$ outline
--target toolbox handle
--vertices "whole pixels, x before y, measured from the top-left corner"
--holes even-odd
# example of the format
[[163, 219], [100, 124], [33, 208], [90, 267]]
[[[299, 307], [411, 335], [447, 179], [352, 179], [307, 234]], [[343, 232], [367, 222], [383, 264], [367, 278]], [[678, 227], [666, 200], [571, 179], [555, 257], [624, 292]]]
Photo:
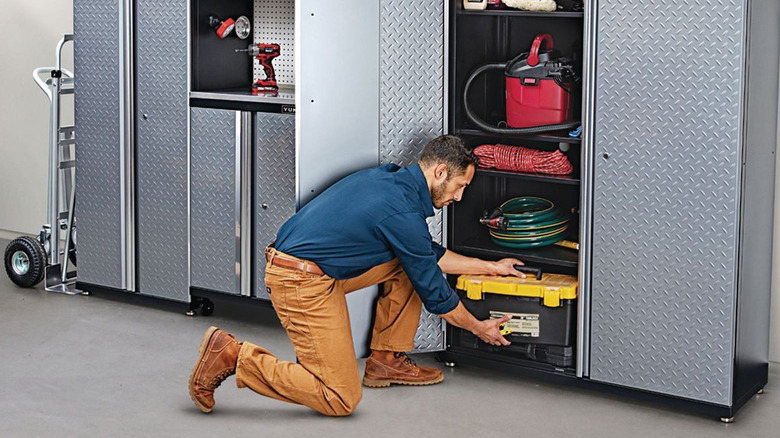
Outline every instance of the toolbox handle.
[[535, 275], [537, 280], [541, 280], [543, 275], [542, 270], [541, 268], [532, 267], [520, 265], [513, 265], [514, 269], [527, 274], [531, 274]]
[[551, 50], [554, 48], [554, 44], [552, 36], [547, 33], [536, 35], [532, 45], [527, 61], [528, 65], [533, 67], [539, 65], [539, 52], [541, 48], [543, 41], [547, 50]]

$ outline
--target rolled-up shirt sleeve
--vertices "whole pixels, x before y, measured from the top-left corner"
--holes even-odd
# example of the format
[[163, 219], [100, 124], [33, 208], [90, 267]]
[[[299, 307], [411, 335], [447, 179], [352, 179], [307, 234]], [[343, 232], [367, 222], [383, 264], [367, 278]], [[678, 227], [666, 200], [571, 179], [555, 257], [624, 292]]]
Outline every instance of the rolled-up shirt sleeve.
[[436, 256], [438, 262], [444, 255], [446, 251], [446, 248], [434, 241], [431, 241], [432, 245], [432, 249]]
[[388, 245], [399, 260], [404, 270], [411, 281], [424, 306], [429, 312], [439, 315], [445, 314], [456, 308], [460, 300], [445, 279], [441, 270], [438, 265], [438, 260], [446, 250], [440, 245], [433, 243], [425, 220], [421, 214], [416, 212], [393, 214], [377, 224], [376, 231]]

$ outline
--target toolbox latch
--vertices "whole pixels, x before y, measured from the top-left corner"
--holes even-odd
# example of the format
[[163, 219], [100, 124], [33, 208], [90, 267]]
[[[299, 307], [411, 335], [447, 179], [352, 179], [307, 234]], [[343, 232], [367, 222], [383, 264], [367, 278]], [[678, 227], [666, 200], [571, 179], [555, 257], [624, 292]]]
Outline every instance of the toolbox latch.
[[560, 290], [556, 288], [557, 289], [545, 289], [543, 295], [543, 302], [544, 306], [549, 307], [561, 307], [561, 295]]
[[483, 293], [481, 281], [480, 283], [471, 282], [466, 283], [466, 290], [467, 298], [471, 300], [483, 300]]

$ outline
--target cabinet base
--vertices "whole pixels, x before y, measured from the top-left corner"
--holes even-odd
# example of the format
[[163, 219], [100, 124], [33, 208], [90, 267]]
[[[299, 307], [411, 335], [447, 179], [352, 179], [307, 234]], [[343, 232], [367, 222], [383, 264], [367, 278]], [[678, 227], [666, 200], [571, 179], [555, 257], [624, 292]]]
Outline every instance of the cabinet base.
[[738, 409], [752, 397], [747, 397], [737, 401], [733, 406], [727, 406], [717, 405], [621, 387], [593, 381], [587, 378], [577, 378], [573, 371], [568, 369], [562, 369], [534, 367], [519, 364], [510, 360], [504, 360], [488, 357], [483, 354], [456, 347], [450, 347], [448, 350], [437, 354], [437, 359], [443, 362], [485, 368], [539, 381], [567, 385], [649, 402], [675, 409], [701, 414], [720, 420], [720, 418], [733, 418]]

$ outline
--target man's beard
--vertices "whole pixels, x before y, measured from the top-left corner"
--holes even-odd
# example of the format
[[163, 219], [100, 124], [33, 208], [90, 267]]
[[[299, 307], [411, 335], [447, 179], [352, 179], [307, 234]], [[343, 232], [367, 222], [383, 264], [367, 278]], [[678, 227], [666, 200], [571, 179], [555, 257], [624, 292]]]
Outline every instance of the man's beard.
[[431, 191], [432, 202], [435, 208], [440, 209], [444, 206], [444, 203], [448, 201], [445, 195], [445, 190], [447, 181], [442, 183], [434, 186]]

